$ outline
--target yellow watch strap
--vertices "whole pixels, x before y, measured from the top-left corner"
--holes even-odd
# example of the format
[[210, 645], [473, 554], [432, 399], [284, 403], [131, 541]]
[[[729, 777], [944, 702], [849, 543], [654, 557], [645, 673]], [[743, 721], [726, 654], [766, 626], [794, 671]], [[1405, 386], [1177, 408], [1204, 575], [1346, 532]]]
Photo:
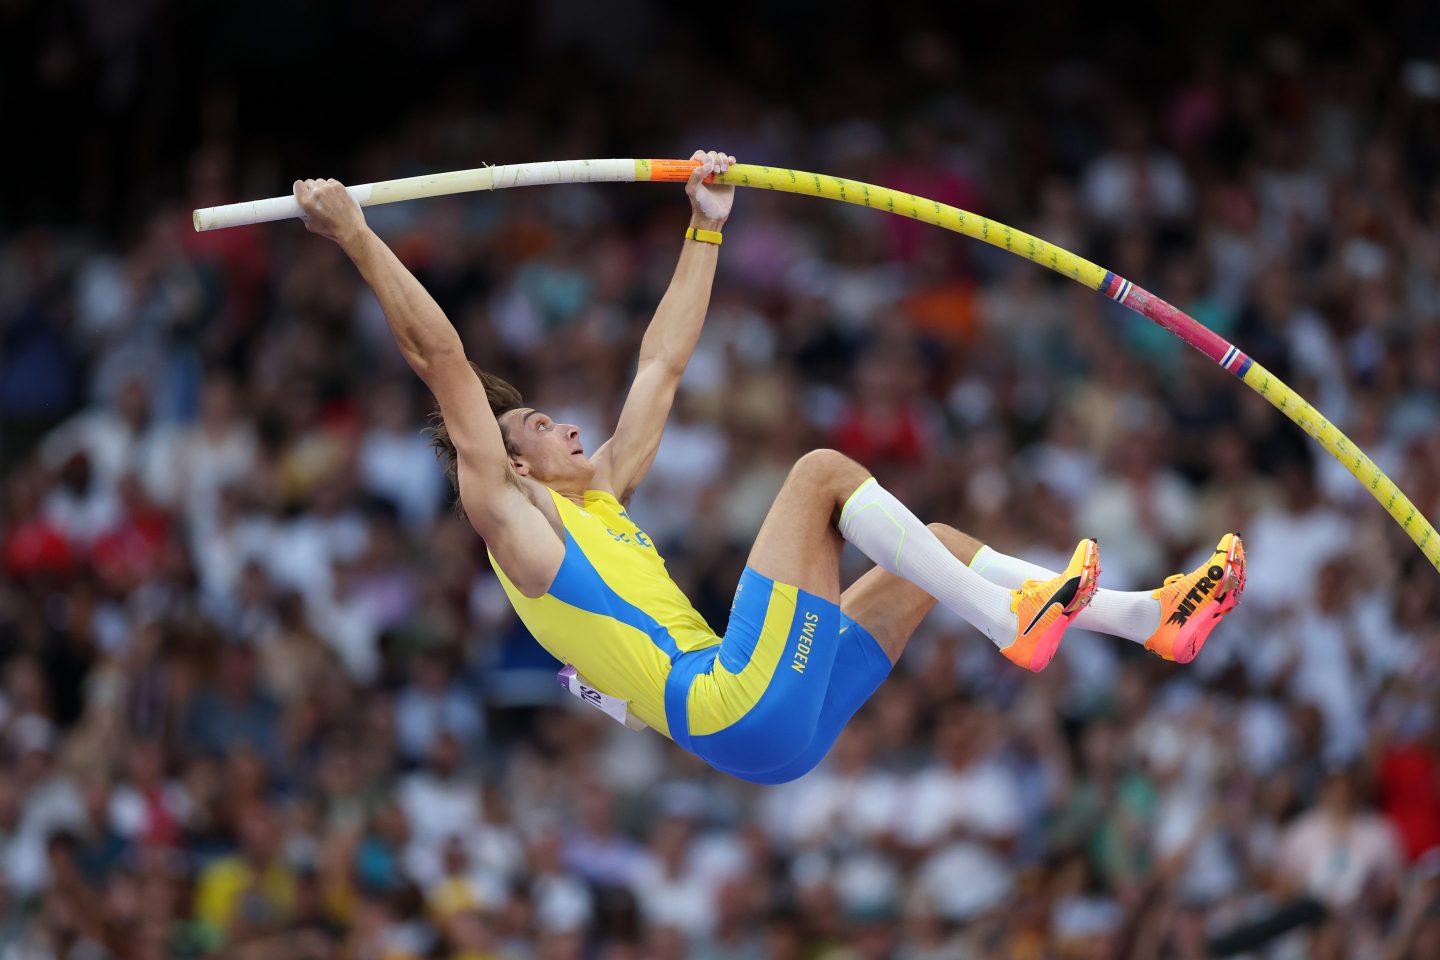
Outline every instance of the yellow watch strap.
[[723, 243], [723, 236], [721, 232], [688, 227], [685, 233], [685, 238], [695, 240], [701, 242], [719, 245]]

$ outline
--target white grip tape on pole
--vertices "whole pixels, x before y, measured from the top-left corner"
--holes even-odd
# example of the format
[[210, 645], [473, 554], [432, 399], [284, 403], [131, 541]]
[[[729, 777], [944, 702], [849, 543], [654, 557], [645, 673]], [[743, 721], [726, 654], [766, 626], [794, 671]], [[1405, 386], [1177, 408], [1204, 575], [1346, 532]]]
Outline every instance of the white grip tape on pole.
[[[616, 159], [553, 161], [494, 166], [350, 186], [346, 191], [362, 206], [447, 195], [456, 193], [526, 186], [597, 182], [633, 182], [635, 178], [635, 160]], [[297, 218], [301, 215], [298, 202], [290, 195], [194, 210], [193, 227], [199, 231]]]
[[635, 161], [631, 159], [603, 159], [599, 160], [576, 160], [527, 163], [492, 167], [487, 169], [493, 174], [493, 184], [489, 189], [502, 189], [511, 187], [594, 182], [633, 182], [635, 178]]
[[[198, 209], [193, 214], [194, 229], [198, 232], [229, 227], [269, 222], [300, 217], [301, 211], [298, 202], [292, 194], [258, 200]], [[372, 193], [377, 184], [362, 184], [346, 188], [348, 192], [362, 207], [372, 202]]]

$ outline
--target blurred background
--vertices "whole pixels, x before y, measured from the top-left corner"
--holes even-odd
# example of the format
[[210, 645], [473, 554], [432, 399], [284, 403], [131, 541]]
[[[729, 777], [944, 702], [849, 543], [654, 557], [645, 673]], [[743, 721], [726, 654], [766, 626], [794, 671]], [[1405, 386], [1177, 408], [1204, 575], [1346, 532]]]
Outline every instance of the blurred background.
[[[0, 960], [185, 957], [704, 960], [1189, 957], [1440, 957], [1440, 579], [1364, 489], [1264, 401], [1158, 328], [1044, 269], [943, 231], [837, 204], [743, 190], [735, 203], [707, 327], [655, 466], [631, 509], [717, 631], [754, 532], [795, 457], [831, 445], [865, 462], [923, 518], [953, 523], [1006, 551], [1056, 566], [1081, 534], [1103, 541], [1106, 586], [1151, 589], [1237, 529], [1250, 547], [1247, 598], [1190, 667], [1165, 663], [1123, 640], [1074, 632], [1043, 676], [1019, 672], [964, 623], [935, 614], [821, 769], [787, 786], [759, 789], [714, 773], [655, 734], [633, 734], [559, 691], [552, 662], [518, 626], [419, 431], [431, 404], [348, 261], [294, 222], [195, 235], [192, 207], [285, 193], [296, 176], [359, 182], [494, 163], [605, 156], [687, 156], [697, 148], [884, 184], [987, 214], [1091, 258], [1168, 298], [1278, 373], [1354, 437], [1432, 519], [1440, 509], [1440, 5], [1319, 2], [1284, 11], [1224, 0], [1108, 21], [1079, 8], [944, 9], [903, 1], [851, 12], [825, 2], [685, 9], [656, 0], [568, 3], [0, 0], [0, 490]], [[474, 357], [596, 446], [613, 424], [642, 331], [672, 272], [688, 207], [678, 185], [521, 190], [372, 208], [367, 217], [445, 307]]]

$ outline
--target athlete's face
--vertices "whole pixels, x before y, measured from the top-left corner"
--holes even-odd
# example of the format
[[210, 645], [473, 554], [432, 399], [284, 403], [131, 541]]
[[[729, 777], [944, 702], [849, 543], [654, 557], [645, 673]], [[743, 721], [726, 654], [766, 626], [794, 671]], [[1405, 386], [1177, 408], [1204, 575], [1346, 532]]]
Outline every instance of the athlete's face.
[[584, 453], [578, 426], [556, 423], [547, 415], [531, 408], [520, 408], [503, 414], [500, 420], [512, 448], [518, 452], [511, 457], [511, 464], [517, 473], [542, 483], [551, 484], [575, 481], [588, 481], [593, 476], [594, 467]]

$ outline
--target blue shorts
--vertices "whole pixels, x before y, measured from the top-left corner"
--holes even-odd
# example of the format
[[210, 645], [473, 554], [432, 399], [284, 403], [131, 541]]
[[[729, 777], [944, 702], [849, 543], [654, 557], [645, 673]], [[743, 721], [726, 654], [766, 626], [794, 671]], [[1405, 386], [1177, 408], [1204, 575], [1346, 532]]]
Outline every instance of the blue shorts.
[[666, 720], [674, 741], [722, 771], [753, 783], [774, 784], [794, 780], [814, 768], [826, 755], [846, 723], [890, 673], [892, 663], [872, 635], [830, 601], [763, 576], [746, 567], [738, 585], [728, 627], [720, 644], [681, 655], [672, 665], [665, 689]]

